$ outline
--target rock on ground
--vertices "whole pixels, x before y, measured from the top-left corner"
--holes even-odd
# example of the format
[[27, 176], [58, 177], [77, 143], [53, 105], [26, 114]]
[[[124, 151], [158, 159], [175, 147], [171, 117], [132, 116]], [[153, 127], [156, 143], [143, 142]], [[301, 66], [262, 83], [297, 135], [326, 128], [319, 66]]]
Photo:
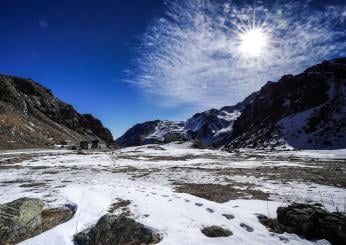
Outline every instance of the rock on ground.
[[74, 238], [75, 242], [80, 245], [93, 245], [132, 244], [130, 245], [153, 244], [160, 242], [160, 236], [148, 228], [132, 219], [121, 215], [117, 216], [116, 215], [106, 214], [99, 219], [96, 225], [90, 228], [75, 235]]
[[346, 216], [339, 213], [331, 213], [317, 206], [306, 204], [293, 204], [287, 207], [278, 208], [277, 213], [277, 220], [279, 228], [282, 232], [295, 233], [295, 234], [303, 236], [308, 239], [325, 239], [329, 241], [333, 244], [346, 244]]
[[211, 226], [207, 227], [204, 227], [201, 231], [203, 234], [209, 237], [227, 237], [233, 235], [232, 231], [223, 228], [218, 226]]
[[75, 212], [75, 206], [66, 205], [65, 207], [50, 209], [43, 209], [44, 203], [39, 199], [25, 197], [0, 205], [0, 244], [14, 244], [22, 241], [37, 235], [62, 223], [72, 218]]

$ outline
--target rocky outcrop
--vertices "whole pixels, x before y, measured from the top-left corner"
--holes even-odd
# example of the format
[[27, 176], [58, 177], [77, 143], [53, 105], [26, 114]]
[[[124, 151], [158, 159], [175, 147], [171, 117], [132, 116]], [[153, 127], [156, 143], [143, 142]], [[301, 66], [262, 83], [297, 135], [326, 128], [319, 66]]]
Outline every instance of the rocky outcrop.
[[323, 62], [308, 69], [303, 73], [294, 76], [290, 75], [283, 76], [278, 82], [269, 82], [258, 91], [253, 100], [246, 104], [245, 108], [241, 114], [234, 123], [231, 140], [227, 147], [229, 149], [249, 147], [248, 148], [276, 148], [282, 146], [286, 146], [298, 149], [337, 149], [346, 147], [346, 58]]
[[277, 221], [279, 230], [283, 232], [294, 233], [298, 235], [303, 236], [308, 239], [325, 239], [329, 241], [333, 244], [346, 244], [346, 217], [340, 213], [331, 213], [317, 206], [306, 204], [292, 204], [291, 206], [278, 208], [277, 213]]
[[219, 237], [227, 237], [233, 235], [232, 231], [229, 230], [218, 226], [211, 226], [207, 227], [204, 227], [201, 231], [202, 233], [208, 237], [216, 238]]
[[90, 140], [97, 139], [108, 144], [114, 141], [111, 133], [108, 129], [104, 127], [100, 121], [89, 114], [79, 114], [72, 106], [65, 103], [53, 96], [52, 92], [32, 80], [11, 76], [0, 75], [0, 148], [20, 148], [50, 145], [57, 143], [63, 140], [67, 141], [78, 142], [82, 140]]
[[127, 244], [139, 245], [144, 244], [154, 244], [160, 242], [160, 236], [148, 228], [132, 219], [128, 217], [122, 215], [118, 216], [109, 214], [106, 214], [100, 218], [96, 225], [91, 228], [81, 232], [75, 235], [74, 238], [75, 242], [80, 245], [105, 245], [120, 244], [118, 245]]
[[44, 209], [44, 204], [41, 200], [33, 198], [21, 198], [14, 201], [0, 205], [0, 244], [15, 244], [22, 241], [37, 235], [60, 224], [65, 222], [72, 218], [76, 210], [76, 207], [71, 205], [65, 205], [64, 207], [48, 209]]

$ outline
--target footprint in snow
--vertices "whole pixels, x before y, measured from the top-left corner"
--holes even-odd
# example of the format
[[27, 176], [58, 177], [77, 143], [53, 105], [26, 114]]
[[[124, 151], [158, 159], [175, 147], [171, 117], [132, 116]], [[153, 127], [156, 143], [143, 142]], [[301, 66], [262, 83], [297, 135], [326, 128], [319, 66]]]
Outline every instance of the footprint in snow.
[[223, 216], [228, 220], [234, 219], [236, 217], [234, 215], [230, 214], [222, 214], [222, 216]]
[[279, 236], [279, 239], [285, 243], [288, 243], [289, 241], [289, 239], [285, 237], [281, 236]]
[[195, 203], [195, 205], [199, 207], [203, 206], [203, 204], [201, 203]]
[[187, 199], [183, 199], [186, 201], [184, 202], [189, 202], [191, 201]]
[[162, 197], [169, 197], [169, 195], [162, 195]]
[[210, 208], [206, 208], [206, 210], [210, 213], [214, 213], [215, 211], [214, 210]]
[[249, 232], [253, 232], [255, 230], [253, 228], [248, 225], [244, 223], [241, 223], [240, 226], [244, 229]]

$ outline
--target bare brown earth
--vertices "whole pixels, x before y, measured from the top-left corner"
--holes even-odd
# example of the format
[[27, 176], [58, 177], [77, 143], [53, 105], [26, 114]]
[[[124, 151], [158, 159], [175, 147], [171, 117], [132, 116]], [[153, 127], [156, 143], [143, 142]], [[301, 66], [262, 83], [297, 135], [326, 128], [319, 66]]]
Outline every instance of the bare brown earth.
[[180, 183], [174, 183], [178, 186], [174, 189], [178, 192], [184, 193], [188, 193], [211, 201], [222, 203], [235, 199], [251, 199], [268, 200], [269, 194], [259, 190], [255, 190], [248, 186], [247, 186], [245, 190], [233, 188], [231, 184], [226, 185], [214, 184], [202, 184]]

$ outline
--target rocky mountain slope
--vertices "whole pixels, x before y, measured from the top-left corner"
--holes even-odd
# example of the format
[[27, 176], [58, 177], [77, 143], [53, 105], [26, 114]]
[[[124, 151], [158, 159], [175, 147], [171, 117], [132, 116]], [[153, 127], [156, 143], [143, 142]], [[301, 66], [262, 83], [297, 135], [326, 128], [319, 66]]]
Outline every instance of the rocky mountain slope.
[[252, 102], [247, 104], [241, 115], [237, 119], [234, 123], [231, 142], [227, 146], [228, 149], [249, 147], [254, 148], [269, 148], [286, 146], [298, 149], [337, 149], [346, 147], [346, 58], [323, 62], [314, 66], [297, 75], [288, 75], [284, 76], [277, 82], [269, 82], [259, 90]]
[[109, 143], [113, 141], [112, 133], [102, 125], [100, 121], [89, 114], [79, 114], [72, 106], [65, 103], [53, 96], [52, 92], [32, 80], [11, 76], [0, 75], [0, 149], [22, 148], [43, 146], [58, 143], [62, 140], [67, 140], [78, 143], [80, 140], [89, 139], [97, 139], [102, 142]]
[[346, 148], [346, 58], [341, 58], [316, 65], [297, 75], [285, 75], [277, 82], [269, 82], [258, 91], [250, 95], [243, 101], [234, 106], [223, 107], [219, 110], [213, 109], [196, 114], [187, 120], [178, 122], [156, 120], [135, 125], [116, 141], [121, 147], [134, 146], [153, 143], [166, 143], [174, 141], [200, 140], [204, 143], [216, 147], [225, 147], [229, 150], [239, 148], [266, 148], [329, 149]]
[[163, 143], [167, 143], [175, 141], [186, 141], [196, 139], [200, 139], [203, 143], [217, 145], [222, 141], [226, 141], [225, 138], [230, 135], [229, 131], [232, 127], [234, 119], [240, 114], [239, 110], [232, 110], [228, 111], [223, 109], [218, 110], [212, 109], [201, 113], [197, 113], [186, 121], [175, 121], [161, 120], [149, 121], [136, 125], [128, 130], [125, 134], [116, 140], [117, 144], [123, 147], [136, 146], [148, 144]]
[[136, 146], [147, 144], [162, 143], [167, 143], [176, 141], [200, 140], [205, 144], [217, 147], [222, 146], [230, 140], [233, 123], [240, 114], [244, 107], [244, 105], [252, 100], [255, 94], [252, 94], [243, 101], [234, 106], [226, 106], [220, 109], [213, 109], [196, 114], [185, 121], [175, 121], [161, 120], [149, 121], [136, 125], [128, 130], [125, 134], [116, 140], [117, 144], [123, 147]]

